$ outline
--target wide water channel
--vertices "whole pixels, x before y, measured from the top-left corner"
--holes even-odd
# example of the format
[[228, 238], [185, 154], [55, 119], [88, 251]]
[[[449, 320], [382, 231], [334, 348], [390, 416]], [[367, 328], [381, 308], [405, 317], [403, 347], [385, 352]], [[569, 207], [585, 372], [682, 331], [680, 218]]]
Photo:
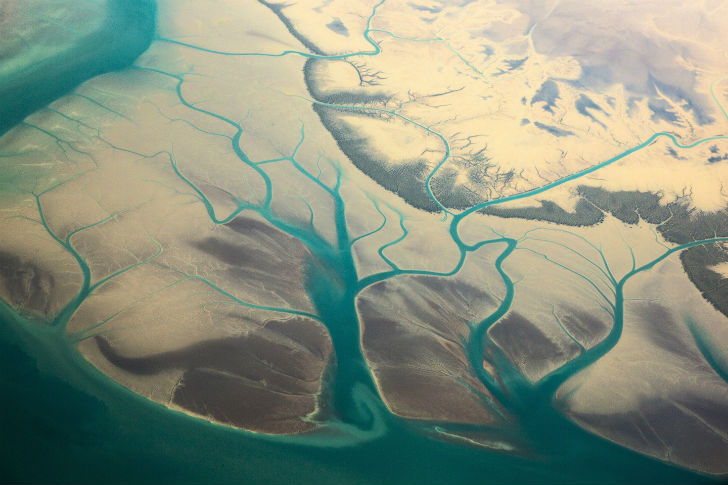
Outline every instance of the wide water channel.
[[[482, 204], [460, 214], [447, 216], [451, 235], [461, 251], [461, 261], [448, 273], [394, 270], [373, 278], [358, 279], [344, 216], [346, 208], [337, 188], [328, 190], [336, 208], [337, 241], [329, 243], [312, 233], [275, 218], [270, 211], [270, 199], [260, 206], [238, 208], [257, 212], [272, 224], [300, 240], [324, 264], [310, 270], [307, 288], [319, 317], [331, 334], [338, 365], [329, 386], [331, 422], [314, 433], [289, 436], [268, 436], [222, 426], [177, 412], [129, 391], [88, 364], [65, 335], [65, 324], [92, 288], [84, 259], [68, 244], [84, 275], [84, 287], [51, 325], [26, 318], [0, 301], [0, 387], [4, 396], [0, 404], [1, 480], [10, 482], [197, 483], [374, 483], [709, 483], [713, 480], [630, 451], [583, 430], [554, 410], [550, 401], [560, 384], [604, 355], [619, 341], [622, 323], [623, 286], [632, 275], [648, 270], [683, 247], [676, 248], [614, 281], [614, 328], [604, 341], [536, 385], [529, 384], [493, 346], [503, 385], [497, 383], [482, 369], [483, 337], [487, 329], [507, 313], [513, 300], [513, 283], [502, 266], [518, 244], [514, 239], [499, 238], [468, 245], [459, 238], [458, 226], [465, 217], [486, 206], [540, 193], [614, 162], [664, 136], [683, 149], [672, 135], [659, 133], [643, 143], [603, 163], [530, 193]], [[467, 254], [487, 244], [495, 244], [503, 249], [491, 270], [498, 273], [506, 286], [506, 296], [497, 310], [475, 326], [468, 344], [469, 357], [485, 386], [516, 419], [512, 436], [527, 447], [517, 455], [443, 439], [430, 425], [399, 419], [389, 412], [379, 396], [362, 353], [354, 298], [368, 285], [401, 274], [452, 275], [458, 272]], [[113, 12], [135, 12], [123, 18], [132, 28], [118, 30], [128, 37], [113, 43], [113, 48], [89, 51], [87, 42], [75, 47], [87, 53], [78, 69], [49, 68], [23, 77], [20, 84], [33, 87], [32, 94], [5, 119], [14, 120], [54, 99], [88, 77], [130, 64], [152, 37], [155, 5], [147, 0], [111, 0], [109, 28], [117, 26]], [[225, 223], [230, 217], [218, 218], [209, 200], [175, 167], [179, 177], [201, 196], [213, 223]], [[232, 144], [243, 162], [246, 157], [237, 146], [240, 132]], [[187, 104], [179, 88], [184, 80], [178, 77], [180, 102]], [[291, 159], [303, 177], [312, 177]], [[380, 50], [369, 38], [374, 50], [365, 54], [376, 55]], [[205, 112], [233, 125], [240, 126], [214, 113]], [[699, 241], [685, 247], [717, 241]], [[320, 54], [296, 53], [311, 58]]]

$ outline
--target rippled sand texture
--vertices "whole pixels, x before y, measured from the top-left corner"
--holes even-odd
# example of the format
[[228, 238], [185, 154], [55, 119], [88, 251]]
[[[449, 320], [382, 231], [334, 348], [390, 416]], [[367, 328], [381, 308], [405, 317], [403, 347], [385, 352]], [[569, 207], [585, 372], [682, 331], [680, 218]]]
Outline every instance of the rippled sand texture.
[[[728, 292], [724, 267], [728, 259], [728, 114], [727, 8], [723, 2], [582, 2], [394, 1], [308, 1], [288, 5], [249, 0], [161, 0], [156, 39], [132, 67], [92, 78], [26, 117], [0, 139], [0, 296], [20, 311], [46, 320], [104, 374], [152, 400], [215, 421], [261, 433], [347, 432], [357, 440], [401, 419], [426, 436], [532, 457], [551, 457], [591, 436], [575, 428], [554, 439], [566, 419], [617, 444], [679, 466], [714, 475], [728, 474]], [[32, 53], [3, 40], [0, 45], [15, 62], [31, 63]], [[42, 7], [7, 2], [0, 12], [0, 23], [18, 8], [36, 12]], [[22, 69], [2, 63], [0, 73], [16, 76]], [[22, 24], [0, 24], [23, 39]], [[57, 55], [35, 40], [45, 56]]]

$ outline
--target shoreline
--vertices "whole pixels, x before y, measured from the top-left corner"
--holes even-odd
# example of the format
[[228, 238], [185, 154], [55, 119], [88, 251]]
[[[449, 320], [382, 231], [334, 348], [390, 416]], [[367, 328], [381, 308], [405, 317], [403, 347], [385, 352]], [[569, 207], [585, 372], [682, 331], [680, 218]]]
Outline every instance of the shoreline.
[[92, 77], [129, 67], [150, 46], [155, 32], [157, 7], [155, 0], [110, 0], [105, 18], [100, 28], [83, 37], [55, 55], [38, 60], [31, 59], [0, 81], [0, 137], [24, 120], [27, 116], [44, 107]]

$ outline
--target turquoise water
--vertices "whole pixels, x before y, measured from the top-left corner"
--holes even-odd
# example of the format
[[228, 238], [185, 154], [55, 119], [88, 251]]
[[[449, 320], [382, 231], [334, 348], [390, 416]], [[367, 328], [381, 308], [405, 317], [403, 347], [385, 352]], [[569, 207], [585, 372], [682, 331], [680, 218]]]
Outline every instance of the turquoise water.
[[[554, 415], [543, 422], [542, 433], [555, 447], [549, 455], [521, 458], [473, 447], [436, 440], [421, 432], [418, 426], [384, 415], [380, 424], [382, 435], [368, 437], [366, 430], [350, 434], [342, 431], [313, 438], [302, 436], [268, 438], [216, 425], [171, 410], [133, 394], [96, 371], [68, 346], [54, 328], [22, 320], [4, 305], [0, 305], [0, 355], [3, 371], [0, 382], [4, 398], [0, 410], [3, 464], [0, 479], [5, 482], [104, 483], [344, 483], [677, 483], [711, 483], [709, 479], [659, 463], [592, 436]], [[541, 419], [534, 411], [533, 420]]]
[[91, 77], [129, 66], [148, 46], [155, 30], [156, 6], [155, 0], [113, 0], [108, 2], [108, 10], [102, 28], [80, 39], [57, 55], [41, 60], [0, 78], [0, 136], [31, 113], [43, 107]]
[[[0, 301], [0, 345], [2, 402], [0, 412], [2, 481], [48, 482], [161, 483], [239, 482], [248, 483], [357, 483], [380, 482], [417, 483], [708, 483], [712, 480], [665, 464], [614, 445], [575, 426], [553, 408], [551, 400], [559, 385], [606, 354], [619, 341], [622, 325], [623, 288], [631, 276], [650, 269], [666, 257], [686, 247], [723, 240], [700, 241], [670, 250], [619, 279], [608, 273], [616, 295], [609, 302], [615, 325], [604, 341], [535, 385], [529, 384], [487, 338], [487, 330], [511, 309], [514, 285], [502, 266], [518, 245], [518, 240], [502, 237], [467, 245], [460, 237], [458, 227], [466, 217], [485, 206], [534, 195], [592, 172], [651, 144], [657, 137], [667, 137], [679, 148], [688, 148], [709, 139], [683, 146], [670, 134], [659, 132], [645, 142], [594, 167], [525, 194], [482, 204], [457, 215], [447, 211], [451, 237], [460, 249], [460, 259], [451, 271], [442, 273], [400, 269], [392, 264], [391, 270], [365, 278], [358, 277], [345, 218], [347, 207], [338, 186], [328, 187], [296, 162], [296, 153], [275, 163], [286, 163], [331, 197], [335, 208], [336, 241], [328, 243], [310, 228], [297, 227], [275, 216], [270, 206], [275, 186], [265, 171], [264, 162], [253, 163], [240, 146], [241, 126], [234, 121], [186, 102], [181, 88], [185, 77], [150, 68], [138, 68], [176, 79], [179, 99], [187, 108], [225, 122], [237, 131], [231, 138], [231, 150], [263, 180], [267, 193], [259, 206], [242, 202], [228, 215], [220, 216], [202, 190], [187, 178], [169, 153], [165, 153], [178, 177], [198, 195], [213, 224], [224, 224], [245, 211], [254, 211], [276, 227], [302, 241], [316, 258], [308, 265], [306, 287], [317, 311], [313, 316], [330, 330], [338, 367], [329, 383], [331, 419], [320, 431], [298, 436], [265, 436], [217, 425], [173, 411], [128, 391], [92, 367], [77, 352], [64, 332], [67, 321], [79, 306], [103, 281], [92, 284], [88, 265], [73, 246], [73, 235], [92, 226], [78, 229], [64, 240], [56, 237], [46, 223], [39, 193], [36, 197], [41, 220], [49, 234], [75, 258], [84, 279], [78, 293], [49, 325], [23, 318]], [[523, 445], [523, 457], [445, 440], [435, 435], [432, 425], [399, 419], [389, 413], [377, 392], [361, 349], [355, 298], [366, 286], [403, 274], [448, 276], [458, 273], [469, 253], [490, 244], [503, 248], [492, 269], [501, 276], [507, 295], [495, 312], [474, 325], [467, 352], [479, 378], [510, 414], [514, 426], [508, 430], [491, 430], [494, 438]], [[116, 50], [88, 52], [85, 67], [72, 71], [48, 68], [32, 82], [54, 86], [28, 98], [23, 110], [32, 111], [92, 75], [129, 64], [152, 38], [154, 4], [145, 0], [111, 2], [114, 22], [131, 22], [114, 44]], [[499, 370], [501, 384], [481, 368], [486, 351]], [[489, 431], [485, 428], [442, 423], [441, 431]], [[360, 54], [376, 55], [380, 48], [369, 38], [369, 23], [365, 35], [374, 49]], [[213, 55], [258, 55], [254, 53], [207, 52]], [[327, 56], [288, 51], [280, 55]], [[447, 154], [427, 180], [446, 162]], [[302, 126], [300, 147], [306, 135]]]

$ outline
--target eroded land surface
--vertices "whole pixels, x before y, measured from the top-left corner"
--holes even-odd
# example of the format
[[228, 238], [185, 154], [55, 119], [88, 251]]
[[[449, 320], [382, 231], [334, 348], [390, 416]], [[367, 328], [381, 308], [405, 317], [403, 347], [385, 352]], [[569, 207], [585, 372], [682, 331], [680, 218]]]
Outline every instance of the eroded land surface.
[[[103, 373], [149, 399], [216, 421], [257, 432], [280, 434], [379, 426], [382, 417], [404, 420], [432, 437], [529, 456], [542, 456], [562, 449], [550, 431], [566, 420], [622, 446], [676, 465], [715, 475], [728, 474], [728, 81], [728, 8], [724, 2], [440, 1], [302, 1], [286, 4], [249, 0], [160, 0], [156, 38], [130, 68], [91, 78], [21, 120], [0, 139], [0, 296], [17, 309], [63, 331], [63, 338]], [[1, 87], [34, 79], [25, 69], [87, 39], [102, 24], [77, 20], [100, 17], [56, 2], [0, 3]], [[105, 2], [87, 2], [83, 9], [104, 9]], [[61, 27], [64, 34], [36, 32]]]

